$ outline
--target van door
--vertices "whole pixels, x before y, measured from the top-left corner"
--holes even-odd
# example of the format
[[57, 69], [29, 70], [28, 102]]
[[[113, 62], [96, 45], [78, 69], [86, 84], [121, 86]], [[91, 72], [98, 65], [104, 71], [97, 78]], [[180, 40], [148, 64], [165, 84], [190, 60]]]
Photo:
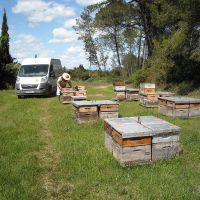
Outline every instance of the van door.
[[57, 89], [57, 82], [56, 84], [57, 80], [56, 73], [54, 67], [52, 60], [51, 60], [49, 72], [49, 82], [52, 88], [52, 93], [55, 93]]

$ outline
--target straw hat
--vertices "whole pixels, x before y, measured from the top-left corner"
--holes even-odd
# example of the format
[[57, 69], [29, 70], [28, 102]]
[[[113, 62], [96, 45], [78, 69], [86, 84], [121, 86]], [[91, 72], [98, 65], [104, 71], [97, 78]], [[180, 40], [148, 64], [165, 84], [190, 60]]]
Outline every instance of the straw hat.
[[67, 81], [70, 80], [71, 76], [67, 73], [63, 73], [62, 78]]

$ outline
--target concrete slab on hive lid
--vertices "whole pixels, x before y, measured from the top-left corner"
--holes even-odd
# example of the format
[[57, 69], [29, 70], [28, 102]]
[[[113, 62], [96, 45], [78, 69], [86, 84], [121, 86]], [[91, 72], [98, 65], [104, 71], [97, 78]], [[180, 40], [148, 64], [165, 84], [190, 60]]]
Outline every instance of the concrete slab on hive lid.
[[[150, 129], [151, 129], [153, 133], [152, 136], [156, 135], [160, 135], [172, 133], [179, 133], [180, 131], [180, 127], [177, 126], [166, 121], [156, 117], [152, 116], [140, 116], [140, 118], [141, 124]], [[137, 120], [137, 118], [134, 119]]]
[[121, 134], [122, 138], [129, 138], [140, 137], [144, 137], [149, 136], [153, 134], [151, 129], [150, 129], [139, 123], [133, 118], [129, 117], [131, 118], [126, 117], [128, 118], [117, 118], [105, 119], [105, 122], [109, 124], [112, 127], [120, 134]]
[[182, 104], [187, 103], [200, 103], [200, 99], [198, 99], [190, 97], [180, 96], [182, 97], [159, 97], [159, 99], [169, 101], [176, 103], [179, 103], [181, 104], [184, 103]]

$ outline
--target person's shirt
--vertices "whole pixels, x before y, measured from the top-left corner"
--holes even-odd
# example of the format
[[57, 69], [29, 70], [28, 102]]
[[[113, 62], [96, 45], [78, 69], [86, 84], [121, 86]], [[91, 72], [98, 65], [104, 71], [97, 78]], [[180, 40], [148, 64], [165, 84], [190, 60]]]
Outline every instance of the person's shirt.
[[68, 83], [71, 88], [72, 86], [70, 79], [69, 81], [63, 81], [62, 76], [60, 76], [57, 81], [57, 85], [62, 88], [65, 88]]

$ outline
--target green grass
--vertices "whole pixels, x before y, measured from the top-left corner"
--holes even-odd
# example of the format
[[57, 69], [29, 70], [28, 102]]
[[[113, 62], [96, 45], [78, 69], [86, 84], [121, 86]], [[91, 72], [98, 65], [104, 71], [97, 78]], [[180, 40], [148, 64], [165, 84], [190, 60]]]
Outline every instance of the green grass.
[[[53, 170], [53, 179], [56, 183], [61, 181], [64, 186], [59, 192], [59, 194], [54, 194], [54, 199], [60, 199], [59, 196], [63, 196], [66, 199], [80, 200], [79, 199], [115, 200], [134, 199], [138, 200], [171, 199], [200, 199], [200, 127], [199, 118], [187, 120], [163, 116], [158, 113], [156, 108], [149, 109], [139, 106], [137, 102], [120, 102], [120, 116], [153, 115], [168, 121], [181, 127], [181, 142], [183, 149], [183, 153], [180, 157], [169, 160], [156, 162], [152, 164], [127, 168], [122, 168], [119, 164], [104, 147], [104, 136], [103, 121], [79, 125], [73, 118], [71, 105], [63, 105], [59, 103], [57, 98], [46, 99], [44, 98], [32, 98], [17, 100], [13, 91], [5, 91], [0, 93], [0, 109], [1, 113], [0, 120], [0, 186], [0, 199], [42, 199], [46, 199], [38, 185], [42, 185], [41, 174], [45, 172], [36, 155], [41, 147], [40, 136], [43, 127], [40, 121], [41, 114], [43, 115], [41, 107], [48, 100], [47, 108], [49, 117], [48, 121], [49, 129], [53, 136], [52, 144], [59, 156], [59, 161]], [[113, 96], [112, 85], [105, 83], [83, 83], [87, 88], [90, 99], [111, 99]], [[36, 192], [40, 195], [35, 196]]]

